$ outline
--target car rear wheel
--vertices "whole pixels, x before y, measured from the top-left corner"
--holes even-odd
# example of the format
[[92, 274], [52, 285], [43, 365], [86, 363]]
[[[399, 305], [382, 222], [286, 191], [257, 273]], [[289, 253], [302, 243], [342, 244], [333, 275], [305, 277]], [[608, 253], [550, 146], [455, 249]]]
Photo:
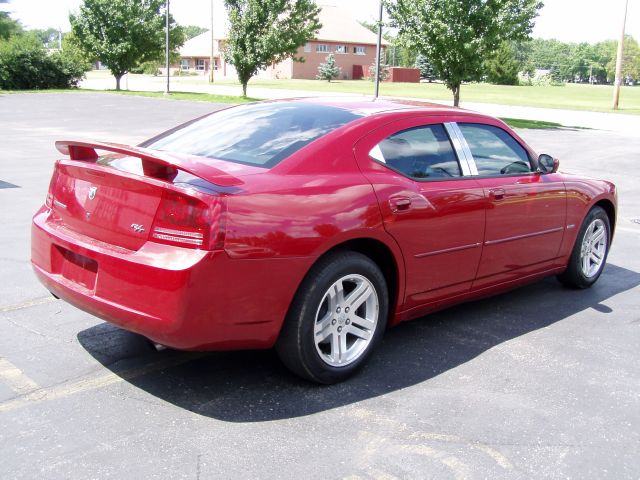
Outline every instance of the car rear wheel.
[[351, 376], [364, 364], [384, 333], [388, 310], [388, 293], [385, 278], [377, 265], [368, 257], [359, 253], [346, 251], [333, 254], [320, 260], [311, 270], [301, 285], [294, 299], [276, 347], [277, 352], [285, 365], [296, 374], [308, 380], [328, 384], [340, 382]]
[[596, 206], [589, 211], [580, 229], [566, 270], [557, 277], [565, 285], [575, 288], [588, 288], [596, 282], [601, 274], [605, 264], [610, 244], [611, 234], [609, 218], [604, 210], [600, 207]]

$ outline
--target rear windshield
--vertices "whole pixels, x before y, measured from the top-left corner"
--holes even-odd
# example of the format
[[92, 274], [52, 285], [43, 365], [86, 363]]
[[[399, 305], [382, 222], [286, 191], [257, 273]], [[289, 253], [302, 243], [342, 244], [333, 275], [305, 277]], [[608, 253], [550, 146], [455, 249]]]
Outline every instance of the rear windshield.
[[352, 112], [334, 107], [307, 103], [293, 102], [244, 105], [217, 112], [142, 145], [148, 148], [189, 154], [225, 160], [245, 164], [270, 168], [314, 140], [360, 117]]

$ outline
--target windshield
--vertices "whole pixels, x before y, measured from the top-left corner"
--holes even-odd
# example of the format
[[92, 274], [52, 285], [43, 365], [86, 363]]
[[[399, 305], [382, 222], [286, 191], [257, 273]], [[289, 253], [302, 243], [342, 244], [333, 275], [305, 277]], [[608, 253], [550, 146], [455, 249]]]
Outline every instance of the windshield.
[[153, 149], [184, 153], [268, 168], [272, 167], [307, 144], [362, 116], [340, 108], [309, 103], [292, 102], [290, 103], [269, 103], [245, 105], [219, 111], [177, 130], [172, 131], [162, 137], [153, 139], [143, 146]]

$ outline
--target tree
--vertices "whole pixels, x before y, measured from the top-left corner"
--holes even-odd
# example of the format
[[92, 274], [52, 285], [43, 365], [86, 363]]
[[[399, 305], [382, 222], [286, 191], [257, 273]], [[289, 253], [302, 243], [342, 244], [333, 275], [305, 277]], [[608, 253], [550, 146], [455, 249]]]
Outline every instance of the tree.
[[57, 29], [51, 27], [46, 29], [33, 29], [29, 31], [37, 36], [41, 41], [46, 48], [58, 48], [59, 37], [60, 33], [58, 29]]
[[485, 60], [485, 68], [488, 82], [493, 84], [504, 85], [518, 85], [518, 74], [521, 69], [521, 65], [518, 61], [514, 49], [508, 42], [504, 42], [491, 58]]
[[[408, 48], [400, 42], [399, 38], [388, 31], [383, 31], [383, 37], [389, 44], [388, 48], [385, 49], [385, 63], [395, 67], [397, 66], [409, 68], [413, 68], [415, 64], [417, 53], [410, 48]], [[376, 35], [378, 34], [378, 22], [359, 21], [359, 23]]]
[[557, 86], [564, 85], [564, 79], [562, 75], [561, 70], [557, 65], [553, 65], [550, 70], [549, 75], [551, 79], [551, 84]]
[[341, 68], [337, 66], [335, 62], [335, 58], [333, 54], [329, 54], [326, 58], [326, 62], [319, 65], [318, 69], [318, 73], [316, 78], [320, 80], [326, 80], [329, 82], [333, 79], [338, 78], [341, 72]]
[[609, 63], [611, 59], [616, 58], [617, 42], [613, 40], [609, 40], [607, 41], [599, 42], [593, 46], [592, 55], [594, 66], [593, 74], [597, 83], [607, 83], [610, 78], [613, 82], [615, 75], [615, 63], [610, 70]]
[[[594, 44], [580, 43], [566, 43], [551, 39], [534, 39], [528, 42], [517, 44], [517, 56], [526, 58], [526, 64], [539, 69], [554, 70], [555, 82], [563, 83], [567, 81], [572, 82], [585, 82], [594, 81], [598, 83], [605, 83], [613, 80], [614, 73], [617, 42], [612, 39]], [[625, 42], [630, 42], [630, 52], [633, 52], [633, 41], [630, 36]], [[633, 60], [629, 60], [628, 64], [633, 64]]]
[[[380, 57], [380, 64], [378, 73], [378, 77], [380, 82], [385, 81], [389, 78], [390, 73], [389, 69], [389, 65], [385, 63], [384, 58], [385, 52], [381, 50]], [[377, 66], [375, 61], [368, 67], [368, 77], [371, 81], [375, 81], [376, 71]]]
[[536, 0], [384, 0], [393, 25], [398, 29], [400, 38], [405, 45], [428, 57], [446, 85], [453, 92], [454, 106], [459, 106], [461, 84], [465, 81], [476, 81], [481, 79], [484, 63], [503, 42], [511, 40], [522, 40], [527, 38], [533, 27], [533, 20], [543, 3]]
[[188, 25], [186, 26], [182, 26], [183, 32], [184, 30], [185, 41], [195, 37], [203, 33], [209, 31], [207, 30], [209, 29], [198, 26], [192, 25]]
[[320, 9], [313, 0], [225, 0], [225, 6], [228, 12], [230, 29], [225, 48], [225, 58], [235, 67], [245, 98], [249, 81], [259, 70], [289, 58], [295, 61], [303, 61], [295, 56], [299, 47], [303, 45], [317, 34], [321, 26], [318, 16]]
[[88, 57], [79, 45], [78, 41], [73, 32], [68, 32], [63, 34], [62, 43], [62, 49], [60, 53], [60, 56], [66, 64], [75, 66], [74, 68], [78, 69], [83, 74], [92, 69], [92, 65], [95, 61], [93, 57]]
[[[97, 58], [109, 68], [116, 80], [116, 89], [120, 91], [120, 79], [132, 68], [147, 61], [160, 60], [165, 49], [165, 16], [162, 10], [166, 0], [85, 0], [78, 13], [69, 15], [71, 26], [78, 43], [88, 56]], [[184, 43], [184, 33], [170, 16], [170, 47], [174, 51]]]
[[[626, 35], [624, 41], [624, 50], [622, 64], [622, 78], [636, 80], [640, 79], [640, 47], [637, 41], [630, 35]], [[607, 65], [607, 69], [610, 73], [612, 82], [615, 78], [615, 73], [616, 55], [612, 55], [611, 59]]]
[[566, 43], [553, 39], [534, 39], [531, 43], [531, 58], [537, 69], [553, 70], [555, 77], [554, 82], [572, 81], [575, 76], [574, 69], [575, 63], [573, 60], [576, 49], [576, 44]]
[[[6, 40], [15, 35], [20, 34], [23, 30], [21, 25], [18, 21], [11, 18], [8, 12], [0, 11], [0, 40]], [[7, 3], [7, 0], [0, 0], [0, 3]]]
[[420, 78], [426, 80], [430, 83], [437, 78], [433, 67], [426, 56], [419, 54], [416, 58], [415, 64], [415, 68], [418, 68], [420, 71]]

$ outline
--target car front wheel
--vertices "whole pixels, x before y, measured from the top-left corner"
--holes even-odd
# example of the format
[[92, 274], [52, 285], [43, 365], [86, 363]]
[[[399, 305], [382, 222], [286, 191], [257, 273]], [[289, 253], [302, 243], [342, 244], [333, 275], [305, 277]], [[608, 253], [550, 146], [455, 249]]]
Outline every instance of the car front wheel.
[[368, 257], [359, 253], [346, 251], [332, 254], [320, 260], [311, 270], [299, 288], [276, 346], [277, 351], [284, 364], [297, 375], [312, 381], [329, 384], [342, 381], [351, 376], [364, 364], [385, 331], [388, 308], [388, 293], [385, 278], [377, 265]]
[[605, 211], [597, 205], [590, 210], [582, 224], [566, 270], [557, 277], [565, 285], [575, 288], [587, 288], [593, 285], [599, 277], [605, 265], [610, 245], [611, 231], [609, 219]]

